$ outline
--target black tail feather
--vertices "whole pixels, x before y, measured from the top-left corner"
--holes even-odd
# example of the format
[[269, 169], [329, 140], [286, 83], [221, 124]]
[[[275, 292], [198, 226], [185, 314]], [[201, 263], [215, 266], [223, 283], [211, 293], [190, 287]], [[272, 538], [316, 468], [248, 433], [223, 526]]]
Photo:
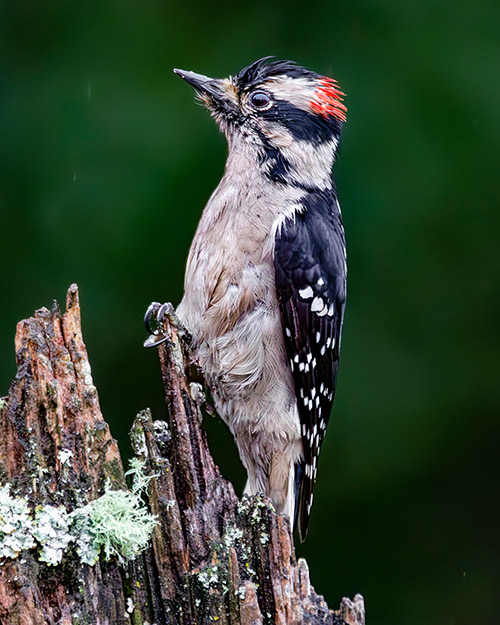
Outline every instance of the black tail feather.
[[313, 492], [314, 482], [310, 477], [306, 475], [305, 468], [305, 462], [302, 461], [295, 464], [295, 504], [294, 527], [298, 534], [300, 541], [304, 542], [306, 538], [308, 529]]

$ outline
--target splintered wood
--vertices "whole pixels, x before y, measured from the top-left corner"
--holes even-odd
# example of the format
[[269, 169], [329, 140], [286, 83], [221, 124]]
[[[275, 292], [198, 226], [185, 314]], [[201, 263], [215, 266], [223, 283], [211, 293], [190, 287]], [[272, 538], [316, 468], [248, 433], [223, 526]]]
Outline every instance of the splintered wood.
[[[190, 355], [175, 326], [166, 321], [164, 330], [169, 339], [158, 348], [168, 413], [166, 421], [154, 421], [146, 409], [135, 418], [130, 436], [136, 456], [144, 461], [144, 474], [152, 477], [145, 502], [157, 520], [148, 549], [122, 567], [114, 557], [106, 558], [104, 552], [94, 566], [83, 564], [73, 544], [69, 541], [59, 562], [52, 566], [40, 560], [40, 543], [0, 560], [0, 624], [5, 625], [147, 625], [203, 625], [214, 622], [223, 625], [364, 625], [363, 598], [343, 599], [338, 611], [331, 610], [311, 586], [306, 561], [296, 559], [288, 518], [276, 515], [269, 501], [263, 498], [238, 499], [231, 484], [222, 477], [210, 454], [200, 419], [203, 395], [187, 376]], [[42, 307], [33, 317], [18, 323], [15, 345], [18, 370], [7, 396], [0, 400], [0, 488], [9, 485], [4, 500], [23, 500], [31, 515], [44, 507], [70, 512], [100, 497], [106, 488], [125, 489], [125, 478], [119, 450], [102, 415], [81, 330], [77, 285], [69, 287], [64, 315], [55, 303], [51, 310]], [[0, 541], [13, 538], [13, 526], [0, 516]]]

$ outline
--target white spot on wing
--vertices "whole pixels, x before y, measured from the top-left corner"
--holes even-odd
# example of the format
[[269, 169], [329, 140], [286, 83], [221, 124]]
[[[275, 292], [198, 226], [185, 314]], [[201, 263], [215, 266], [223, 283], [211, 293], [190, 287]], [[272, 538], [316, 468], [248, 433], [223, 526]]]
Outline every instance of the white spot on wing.
[[308, 509], [308, 513], [309, 515], [312, 506], [313, 500], [313, 493], [311, 493], [311, 496], [307, 507]]
[[311, 307], [311, 311], [313, 312], [317, 312], [323, 309], [324, 307], [324, 303], [322, 298], [317, 296], [312, 302]]
[[307, 286], [307, 287], [298, 291], [299, 295], [302, 299], [308, 299], [312, 298], [314, 294], [313, 290], [311, 286]]

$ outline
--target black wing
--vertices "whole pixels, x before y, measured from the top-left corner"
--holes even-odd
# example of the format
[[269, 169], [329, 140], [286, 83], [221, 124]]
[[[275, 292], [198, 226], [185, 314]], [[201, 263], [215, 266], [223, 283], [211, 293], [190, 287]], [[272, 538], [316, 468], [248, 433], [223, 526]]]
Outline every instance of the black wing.
[[305, 539], [313, 497], [313, 489], [317, 471], [317, 462], [329, 419], [335, 392], [343, 315], [346, 293], [345, 237], [341, 217], [336, 198], [331, 194], [315, 192], [303, 200], [305, 210], [286, 220], [276, 237], [274, 259], [277, 291], [280, 307], [286, 349], [292, 373], [297, 400], [304, 454], [303, 462], [296, 469], [296, 522], [301, 540]]

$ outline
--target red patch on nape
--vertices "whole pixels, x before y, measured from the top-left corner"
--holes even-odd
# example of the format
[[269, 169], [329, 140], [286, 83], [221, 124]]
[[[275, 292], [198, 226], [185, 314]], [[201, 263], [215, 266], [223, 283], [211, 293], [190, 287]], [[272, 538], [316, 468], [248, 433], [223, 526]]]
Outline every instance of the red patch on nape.
[[319, 81], [310, 104], [312, 111], [326, 118], [332, 116], [345, 123], [347, 108], [342, 102], [344, 94], [339, 88], [336, 81], [327, 77], [322, 77]]

